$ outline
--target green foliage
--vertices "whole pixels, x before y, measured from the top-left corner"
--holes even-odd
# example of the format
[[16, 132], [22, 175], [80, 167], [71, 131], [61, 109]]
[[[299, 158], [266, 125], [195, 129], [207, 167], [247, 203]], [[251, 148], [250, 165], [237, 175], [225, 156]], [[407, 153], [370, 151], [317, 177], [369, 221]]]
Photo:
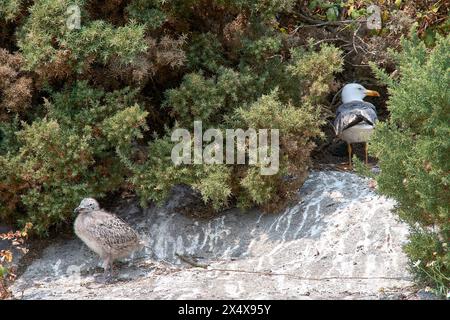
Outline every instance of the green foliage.
[[[236, 109], [237, 118], [243, 128], [265, 129], [280, 129], [280, 170], [275, 176], [259, 176], [255, 168], [250, 168], [240, 183], [251, 199], [240, 198], [242, 207], [246, 203], [254, 203], [268, 205], [288, 198], [302, 180], [300, 177], [306, 172], [309, 164], [309, 155], [314, 146], [312, 139], [321, 135], [320, 126], [324, 123], [321, 119], [319, 110], [309, 105], [305, 105], [300, 108], [296, 108], [290, 104], [286, 105], [280, 101], [277, 90], [263, 96], [247, 108]], [[291, 185], [283, 179], [288, 173], [296, 176], [298, 180], [294, 179]]]
[[0, 156], [9, 152], [13, 152], [17, 151], [19, 145], [17, 139], [16, 134], [15, 134], [18, 130], [19, 126], [19, 122], [18, 117], [16, 117], [9, 122], [0, 122]]
[[294, 0], [264, 0], [260, 1], [246, 0], [218, 0], [217, 3], [222, 3], [226, 5], [232, 5], [236, 6], [240, 10], [248, 10], [251, 14], [256, 15], [264, 19], [268, 19], [273, 17], [277, 13], [281, 12], [290, 11], [293, 7], [296, 1]]
[[216, 81], [211, 78], [207, 79], [200, 73], [192, 73], [184, 76], [182, 83], [179, 88], [167, 90], [166, 93], [166, 99], [163, 105], [167, 107], [172, 107], [172, 111], [181, 125], [188, 126], [193, 125], [193, 120], [200, 120], [207, 121], [223, 107], [225, 97], [222, 89]]
[[413, 227], [414, 231], [407, 246], [407, 253], [413, 261], [420, 260], [426, 266], [439, 266], [440, 273], [426, 276], [424, 272], [418, 272], [421, 277], [442, 291], [443, 285], [448, 291], [450, 270], [449, 255], [446, 244], [450, 238], [450, 195], [448, 191], [450, 179], [450, 142], [448, 138], [450, 131], [450, 93], [447, 86], [450, 81], [450, 37], [438, 37], [436, 47], [428, 51], [423, 43], [415, 36], [410, 40], [403, 40], [403, 51], [396, 55], [401, 75], [399, 80], [390, 79], [388, 108], [391, 114], [389, 121], [378, 125], [370, 147], [379, 159], [381, 173], [377, 178], [380, 191], [398, 201], [398, 212], [401, 218]]
[[135, 105], [118, 112], [113, 116], [104, 120], [102, 127], [102, 131], [105, 133], [107, 141], [121, 149], [125, 149], [132, 139], [142, 139], [143, 137], [142, 131], [149, 129], [146, 123], [146, 119], [148, 112], [142, 111], [138, 105]]
[[165, 137], [157, 139], [149, 145], [149, 156], [147, 160], [144, 164], [137, 166], [132, 166], [133, 174], [130, 180], [141, 199], [141, 204], [146, 207], [148, 199], [161, 203], [166, 199], [174, 185], [179, 184], [189, 185], [200, 192], [205, 203], [209, 203], [217, 210], [226, 205], [231, 195], [231, 189], [232, 167], [224, 165], [185, 165], [175, 166], [171, 159], [171, 152], [174, 144], [167, 135]]
[[116, 28], [102, 21], [95, 21], [85, 27], [82, 27], [79, 33], [73, 32], [69, 34], [66, 41], [62, 40], [65, 47], [69, 48], [78, 61], [85, 59], [92, 56], [96, 57], [101, 62], [106, 63], [111, 57], [116, 56], [125, 64], [131, 63], [136, 55], [145, 51], [147, 47], [143, 41], [144, 26], [136, 24], [132, 22], [126, 26]]
[[[174, 185], [185, 184], [198, 191], [209, 209], [217, 210], [234, 205], [245, 207], [256, 205], [272, 211], [281, 207], [292, 197], [306, 178], [315, 139], [321, 137], [322, 114], [324, 99], [332, 89], [335, 74], [342, 70], [342, 51], [330, 45], [315, 46], [311, 43], [301, 48], [278, 26], [280, 17], [294, 12], [295, 0], [229, 0], [149, 1], [135, 0], [109, 4], [99, 1], [72, 0], [21, 2], [7, 0], [9, 11], [22, 15], [15, 25], [15, 44], [20, 53], [0, 52], [0, 71], [6, 75], [0, 83], [0, 216], [6, 219], [33, 222], [35, 231], [42, 234], [71, 222], [73, 207], [85, 196], [101, 197], [109, 193], [125, 189], [138, 194], [143, 205], [151, 201], [163, 203]], [[194, 120], [202, 120], [203, 132], [209, 128], [228, 129], [280, 129], [280, 171], [272, 176], [261, 176], [259, 165], [173, 165], [171, 158], [172, 147], [171, 132], [177, 128], [192, 129]], [[78, 5], [81, 14], [79, 28], [69, 28], [67, 23], [72, 14], [68, 9], [70, 5]]]
[[60, 224], [71, 219], [73, 208], [82, 197], [89, 195], [100, 195], [118, 188], [124, 183], [125, 168], [115, 151], [116, 147], [126, 154], [132, 153], [130, 145], [133, 140], [142, 137], [141, 130], [146, 128], [145, 119], [146, 113], [136, 105], [130, 106], [133, 94], [127, 89], [109, 93], [89, 87], [86, 82], [77, 82], [74, 86], [61, 92], [53, 93], [50, 99], [42, 107], [47, 110], [47, 117], [35, 121], [30, 125], [23, 123], [16, 133], [17, 141], [4, 140], [8, 152], [0, 157], [1, 178], [0, 191], [0, 199], [1, 217], [6, 218], [24, 207], [26, 215], [22, 221], [31, 221], [35, 226], [35, 232], [46, 233], [50, 227]]
[[[21, 145], [18, 154], [13, 156], [9, 155], [2, 164], [2, 168], [14, 174], [15, 179], [19, 182], [20, 187], [27, 190], [20, 199], [30, 212], [30, 221], [38, 221], [37, 226], [38, 230], [43, 232], [51, 225], [60, 220], [70, 212], [70, 206], [74, 204], [72, 198], [83, 188], [88, 186], [83, 186], [78, 183], [80, 172], [87, 171], [92, 162], [92, 151], [88, 142], [91, 137], [88, 132], [80, 138], [75, 134], [62, 130], [55, 120], [43, 120], [24, 127], [18, 134], [18, 138]], [[16, 190], [8, 190], [13, 193]], [[61, 216], [62, 212], [67, 214]]]
[[432, 284], [436, 292], [440, 296], [445, 297], [448, 295], [450, 279], [449, 271], [450, 259], [450, 253], [448, 247], [448, 239], [444, 241], [434, 232], [417, 229], [412, 231], [409, 243], [405, 245], [405, 251], [408, 255], [410, 259], [410, 266], [411, 270], [419, 280], [426, 284]]
[[286, 70], [291, 74], [299, 78], [304, 89], [306, 101], [313, 103], [321, 102], [321, 100], [330, 90], [330, 83], [332, 82], [334, 74], [342, 71], [343, 63], [341, 56], [341, 51], [336, 47], [326, 44], [321, 45], [320, 51], [313, 51], [312, 39], [309, 43], [309, 50], [306, 51], [298, 48], [291, 49], [292, 63]]
[[353, 168], [356, 173], [362, 177], [373, 178], [375, 178], [375, 176], [368, 166], [363, 162], [355, 155], [354, 154], [352, 159], [353, 167]]
[[127, 26], [115, 27], [104, 21], [89, 21], [87, 16], [82, 10], [80, 20], [80, 30], [67, 28], [67, 19], [70, 15], [66, 12], [70, 5], [77, 5], [82, 9], [84, 0], [65, 0], [59, 1], [45, 0], [35, 2], [30, 9], [30, 14], [20, 31], [18, 43], [26, 62], [26, 70], [32, 70], [53, 63], [64, 63], [70, 69], [74, 64], [80, 73], [86, 61], [106, 63], [113, 57], [117, 57], [124, 64], [130, 63], [137, 54], [146, 51], [146, 46], [143, 40], [145, 27], [131, 21]]
[[10, 21], [15, 19], [20, 10], [20, 8], [22, 4], [22, 0], [11, 0], [7, 1], [4, 1], [0, 2], [0, 19], [5, 19], [6, 21]]
[[[237, 205], [241, 207], [248, 207], [255, 204], [274, 209], [290, 198], [304, 180], [307, 169], [310, 163], [309, 155], [314, 146], [312, 139], [321, 135], [320, 127], [323, 122], [320, 118], [320, 109], [309, 105], [298, 107], [282, 103], [277, 90], [265, 95], [249, 105], [237, 108], [228, 117], [224, 117], [226, 128], [257, 129], [280, 129], [280, 169], [277, 174], [270, 176], [261, 176], [259, 165], [251, 166], [199, 165], [185, 165], [175, 166], [171, 161], [170, 155], [174, 144], [167, 136], [157, 139], [149, 145], [149, 158], [144, 165], [132, 166], [134, 173], [131, 181], [142, 199], [151, 199], [159, 202], [165, 199], [173, 184], [188, 184], [200, 192], [205, 202], [211, 204], [214, 209], [226, 207], [231, 199], [236, 199]], [[283, 180], [285, 174], [293, 174], [296, 178], [289, 182]], [[191, 100], [195, 107], [200, 98], [196, 98]], [[198, 87], [206, 88], [203, 82]], [[209, 91], [205, 90], [200, 94], [204, 94]], [[187, 91], [183, 86], [183, 93]], [[217, 102], [223, 104], [224, 100]]]
[[278, 52], [279, 52], [282, 47], [282, 40], [280, 36], [272, 35], [263, 35], [255, 39], [245, 39], [242, 41], [243, 45], [243, 52], [249, 61], [254, 59], [259, 62], [266, 61], [264, 60], [269, 59]]
[[231, 187], [232, 175], [231, 177], [232, 168], [224, 165], [207, 165], [202, 168], [197, 168], [199, 171], [192, 184], [193, 187], [201, 193], [204, 203], [211, 203], [212, 207], [217, 211], [227, 205], [229, 199], [232, 193]]
[[145, 24], [148, 28], [153, 29], [159, 28], [166, 21], [167, 17], [163, 10], [159, 7], [164, 3], [164, 0], [154, 0], [150, 1], [146, 0], [135, 0], [130, 3], [126, 8], [130, 18], [135, 20], [140, 23]]
[[370, 166], [366, 164], [362, 161], [354, 154], [352, 158], [352, 162], [354, 171], [360, 176], [374, 179], [375, 178], [375, 174], [371, 171]]
[[216, 72], [221, 65], [226, 64], [222, 53], [223, 49], [221, 44], [216, 35], [210, 32], [202, 34], [194, 35], [191, 40], [187, 55], [188, 63], [189, 68], [193, 70], [200, 69], [207, 70], [211, 72]]

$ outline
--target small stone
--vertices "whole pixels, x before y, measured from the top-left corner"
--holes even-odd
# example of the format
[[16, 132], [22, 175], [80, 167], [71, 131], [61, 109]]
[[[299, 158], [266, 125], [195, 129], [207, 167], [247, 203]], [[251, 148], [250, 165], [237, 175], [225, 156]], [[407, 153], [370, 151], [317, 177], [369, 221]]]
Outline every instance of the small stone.
[[381, 171], [381, 169], [377, 166], [375, 166], [371, 168], [371, 172], [375, 174], [379, 174]]
[[439, 299], [436, 295], [431, 292], [422, 289], [417, 292], [417, 295], [420, 300], [437, 300]]
[[377, 181], [373, 179], [371, 179], [370, 181], [369, 179], [368, 186], [370, 189], [376, 189], [377, 187]]

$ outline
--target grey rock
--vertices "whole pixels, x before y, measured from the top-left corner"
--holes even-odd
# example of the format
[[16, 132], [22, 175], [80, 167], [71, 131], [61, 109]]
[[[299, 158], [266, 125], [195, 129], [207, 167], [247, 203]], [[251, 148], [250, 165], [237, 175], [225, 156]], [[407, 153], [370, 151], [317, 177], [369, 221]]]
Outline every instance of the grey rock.
[[[147, 246], [130, 260], [125, 260], [119, 268], [118, 281], [108, 285], [95, 284], [94, 277], [98, 272], [99, 262], [95, 255], [77, 239], [55, 243], [46, 249], [40, 259], [34, 261], [12, 287], [13, 294], [24, 299], [233, 299], [382, 299], [399, 292], [406, 297], [413, 288], [412, 278], [407, 270], [407, 259], [401, 248], [407, 239], [408, 229], [392, 212], [395, 202], [379, 195], [366, 186], [368, 181], [351, 173], [325, 171], [312, 172], [298, 194], [298, 203], [277, 214], [265, 214], [255, 209], [245, 212], [235, 209], [224, 212], [209, 220], [189, 218], [178, 213], [178, 209], [183, 202], [182, 196], [174, 197], [165, 206], [142, 209], [134, 202], [128, 202], [115, 211], [137, 231]], [[379, 292], [388, 292], [386, 297]]]
[[436, 295], [431, 292], [427, 291], [423, 289], [422, 289], [418, 291], [417, 294], [418, 299], [423, 300], [439, 300], [440, 298], [436, 296]]

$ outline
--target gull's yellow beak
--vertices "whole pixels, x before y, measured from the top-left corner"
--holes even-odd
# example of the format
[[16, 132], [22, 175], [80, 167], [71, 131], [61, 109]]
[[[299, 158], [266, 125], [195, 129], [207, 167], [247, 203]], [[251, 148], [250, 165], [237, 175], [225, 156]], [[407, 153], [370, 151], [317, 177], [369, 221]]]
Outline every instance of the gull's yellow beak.
[[365, 92], [366, 96], [375, 96], [379, 97], [380, 95], [377, 91], [371, 90], [366, 90]]

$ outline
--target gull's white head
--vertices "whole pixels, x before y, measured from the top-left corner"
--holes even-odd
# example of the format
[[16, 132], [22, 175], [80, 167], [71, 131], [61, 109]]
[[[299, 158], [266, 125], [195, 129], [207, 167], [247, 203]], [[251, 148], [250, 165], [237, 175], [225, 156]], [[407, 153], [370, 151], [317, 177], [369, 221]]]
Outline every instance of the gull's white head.
[[341, 95], [343, 103], [347, 103], [353, 101], [361, 101], [367, 96], [380, 96], [380, 95], [377, 91], [369, 90], [365, 88], [361, 85], [357, 83], [349, 83], [351, 84], [346, 84], [343, 88]]
[[75, 213], [86, 212], [94, 211], [96, 210], [100, 210], [100, 207], [98, 202], [93, 198], [84, 198], [81, 202], [79, 206], [74, 210]]

